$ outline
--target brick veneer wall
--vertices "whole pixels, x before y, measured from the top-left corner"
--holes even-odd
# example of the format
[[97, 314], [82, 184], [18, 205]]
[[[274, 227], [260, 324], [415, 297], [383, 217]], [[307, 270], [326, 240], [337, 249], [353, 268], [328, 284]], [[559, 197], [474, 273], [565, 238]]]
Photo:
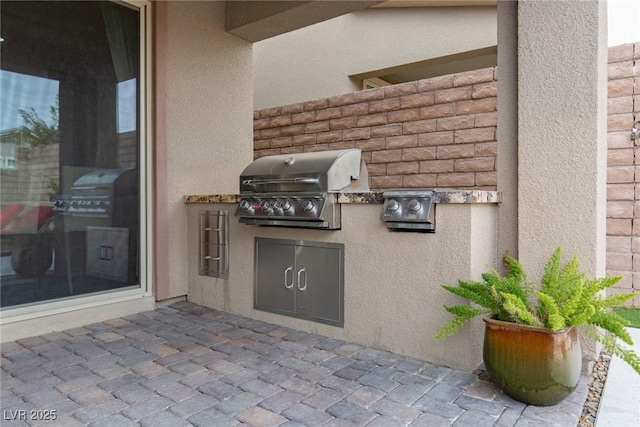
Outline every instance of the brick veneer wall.
[[[348, 148], [361, 148], [369, 171], [371, 189], [381, 189], [407, 187], [443, 187], [496, 189], [496, 122], [497, 69], [492, 68], [478, 70], [260, 110], [254, 112], [254, 152], [256, 158], [267, 155]], [[640, 43], [609, 48], [607, 234], [607, 274], [625, 276], [612, 291], [640, 290], [640, 157], [630, 136], [634, 120], [640, 120], [640, 77], [634, 66], [640, 55]], [[633, 303], [640, 308], [640, 296]]]
[[[640, 76], [637, 62], [640, 57], [640, 43], [635, 43], [609, 48], [608, 119], [607, 225], [607, 273], [613, 275], [624, 275], [623, 280], [618, 283], [615, 290], [621, 291], [640, 290], [640, 185], [640, 154], [631, 138], [631, 130], [635, 120], [640, 120]], [[640, 297], [636, 297], [634, 304], [640, 308]]]
[[375, 190], [405, 187], [443, 187], [496, 189], [496, 90], [496, 68], [483, 69], [357, 92], [299, 103], [254, 111], [254, 146], [256, 158], [267, 155], [350, 148], [361, 148], [368, 168], [371, 188]]

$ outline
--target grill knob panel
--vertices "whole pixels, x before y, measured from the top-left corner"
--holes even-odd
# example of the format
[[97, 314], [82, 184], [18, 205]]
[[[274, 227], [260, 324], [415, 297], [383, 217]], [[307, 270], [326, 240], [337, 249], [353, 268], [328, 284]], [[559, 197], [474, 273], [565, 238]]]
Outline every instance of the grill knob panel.
[[408, 202], [407, 207], [408, 211], [413, 214], [416, 214], [421, 211], [422, 207], [422, 203], [415, 199], [413, 199]]

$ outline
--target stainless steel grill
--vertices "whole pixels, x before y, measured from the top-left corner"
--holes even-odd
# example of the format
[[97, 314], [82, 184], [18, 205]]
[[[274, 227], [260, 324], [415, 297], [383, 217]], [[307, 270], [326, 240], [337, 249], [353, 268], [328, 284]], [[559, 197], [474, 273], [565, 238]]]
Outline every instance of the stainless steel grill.
[[337, 201], [338, 194], [348, 192], [369, 192], [367, 169], [359, 149], [340, 150], [284, 155], [267, 156], [257, 159], [244, 169], [240, 177], [240, 202], [235, 214], [242, 223], [248, 224], [326, 229], [339, 229], [341, 225], [341, 217], [340, 206]]
[[381, 218], [389, 230], [396, 231], [403, 231], [435, 232], [435, 208], [433, 202], [434, 189], [408, 189], [406, 190], [388, 190], [383, 193], [384, 203]]

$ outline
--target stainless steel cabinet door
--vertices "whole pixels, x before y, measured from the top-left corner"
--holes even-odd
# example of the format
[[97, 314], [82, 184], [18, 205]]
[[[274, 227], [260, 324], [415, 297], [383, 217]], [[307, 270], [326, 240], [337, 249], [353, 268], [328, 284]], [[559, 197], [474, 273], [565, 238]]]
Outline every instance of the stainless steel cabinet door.
[[310, 245], [296, 246], [295, 266], [296, 278], [296, 287], [295, 310], [296, 314], [305, 317], [309, 317], [321, 322], [339, 325], [343, 324], [343, 265], [343, 249], [334, 247], [322, 247]]
[[263, 309], [283, 313], [294, 313], [295, 273], [295, 245], [270, 242], [265, 240], [257, 240], [255, 248], [254, 307], [258, 309]]

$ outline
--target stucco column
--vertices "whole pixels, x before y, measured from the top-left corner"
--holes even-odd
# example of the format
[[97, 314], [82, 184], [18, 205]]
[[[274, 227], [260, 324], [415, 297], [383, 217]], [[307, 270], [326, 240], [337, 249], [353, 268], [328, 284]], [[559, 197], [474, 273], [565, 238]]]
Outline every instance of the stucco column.
[[517, 24], [517, 193], [518, 215], [517, 220], [518, 256], [530, 273], [531, 279], [537, 281], [542, 273], [544, 263], [557, 245], [562, 245], [566, 261], [572, 253], [577, 253], [586, 274], [601, 276], [605, 274], [606, 181], [607, 17], [606, 2], [595, 0], [563, 1], [520, 0], [518, 4]]

